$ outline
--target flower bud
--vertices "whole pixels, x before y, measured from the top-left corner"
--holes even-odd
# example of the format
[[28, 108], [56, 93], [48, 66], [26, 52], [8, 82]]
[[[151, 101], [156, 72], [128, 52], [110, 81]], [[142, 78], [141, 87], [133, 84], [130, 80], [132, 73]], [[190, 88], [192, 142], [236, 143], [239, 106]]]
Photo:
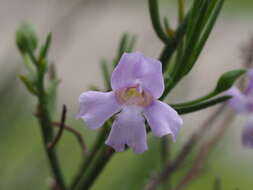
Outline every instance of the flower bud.
[[26, 53], [30, 51], [34, 51], [36, 49], [38, 42], [38, 40], [35, 32], [31, 25], [25, 23], [20, 25], [16, 32], [16, 43], [19, 49], [22, 54]]

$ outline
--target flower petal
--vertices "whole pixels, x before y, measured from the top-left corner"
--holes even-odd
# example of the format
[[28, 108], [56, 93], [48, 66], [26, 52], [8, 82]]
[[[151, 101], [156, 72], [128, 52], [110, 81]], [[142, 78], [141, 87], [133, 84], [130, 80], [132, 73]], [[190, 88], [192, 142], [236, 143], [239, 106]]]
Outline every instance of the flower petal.
[[117, 102], [114, 92], [109, 92], [103, 93], [105, 92], [87, 91], [89, 92], [82, 93], [79, 98], [80, 108], [80, 110], [77, 116], [78, 119], [82, 118], [85, 122], [91, 129], [95, 129], [101, 127], [107, 119], [111, 117], [111, 116], [119, 111], [121, 107], [120, 106]]
[[136, 53], [124, 53], [119, 62], [119, 63], [115, 69], [112, 74], [111, 85], [113, 90], [114, 90], [140, 84], [139, 85], [142, 87], [146, 89], [151, 93], [154, 98], [159, 98], [162, 94], [164, 90], [164, 84], [162, 70], [162, 66], [160, 62], [160, 61], [150, 58], [146, 57], [142, 54], [138, 52], [134, 52]]
[[241, 139], [243, 146], [250, 148], [253, 148], [253, 118], [250, 118], [247, 122], [243, 130]]
[[249, 78], [248, 84], [246, 90], [245, 89], [245, 94], [249, 95], [247, 94], [249, 94], [253, 95], [253, 69], [250, 69], [247, 73], [247, 74]]
[[227, 91], [226, 94], [231, 95], [232, 97], [229, 101], [230, 106], [237, 112], [247, 112], [249, 111], [251, 106], [249, 105], [253, 104], [249, 102], [247, 96], [246, 96], [243, 94], [242, 93], [238, 88], [234, 87], [233, 87]]
[[144, 114], [155, 136], [159, 136], [160, 137], [168, 134], [172, 135], [173, 141], [175, 141], [179, 129], [182, 125], [183, 123], [182, 119], [175, 110], [165, 103], [161, 102], [162, 101], [155, 100], [150, 106], [145, 109]]
[[135, 153], [142, 153], [148, 149], [146, 140], [147, 141], [145, 124], [144, 119], [141, 115], [140, 111], [135, 109], [136, 108], [124, 108], [117, 116], [117, 117], [112, 126], [111, 132], [110, 132], [109, 136], [106, 141], [106, 144], [114, 148], [116, 152], [121, 152], [125, 150], [125, 145], [127, 145], [132, 148]]

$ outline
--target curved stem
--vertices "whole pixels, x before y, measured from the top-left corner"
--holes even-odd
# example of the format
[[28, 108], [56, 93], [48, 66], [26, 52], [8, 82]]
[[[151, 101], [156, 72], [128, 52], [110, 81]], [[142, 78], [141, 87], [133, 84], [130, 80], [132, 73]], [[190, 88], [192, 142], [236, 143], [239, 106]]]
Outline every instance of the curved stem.
[[[82, 136], [78, 131], [71, 127], [67, 125], [64, 125], [64, 130], [66, 130], [71, 133], [75, 135], [76, 138], [80, 145], [82, 152], [83, 155], [85, 155], [87, 151], [87, 147], [84, 140], [83, 140]], [[61, 124], [57, 122], [52, 122], [52, 125], [55, 127], [60, 128]]]
[[56, 136], [50, 144], [48, 144], [48, 149], [53, 149], [54, 147], [59, 141], [62, 135], [64, 130], [64, 126], [66, 118], [66, 114], [67, 110], [65, 105], [63, 105], [63, 107], [61, 119], [60, 128]]
[[149, 10], [152, 23], [154, 29], [157, 35], [161, 41], [162, 41], [166, 44], [170, 42], [170, 40], [167, 35], [164, 31], [161, 25], [160, 20], [159, 10], [158, 6], [158, 2], [157, 1], [159, 0], [148, 0], [149, 4]]

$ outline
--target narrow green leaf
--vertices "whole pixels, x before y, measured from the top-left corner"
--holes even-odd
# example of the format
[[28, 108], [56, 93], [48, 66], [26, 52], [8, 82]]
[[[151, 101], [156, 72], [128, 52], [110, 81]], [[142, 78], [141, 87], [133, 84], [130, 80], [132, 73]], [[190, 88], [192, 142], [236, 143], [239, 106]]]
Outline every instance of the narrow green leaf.
[[51, 79], [49, 83], [48, 90], [47, 88], [48, 100], [48, 108], [51, 115], [54, 113], [55, 109], [56, 102], [57, 98], [57, 92], [59, 83], [60, 85], [60, 80], [56, 78], [52, 79]]
[[173, 37], [171, 43], [166, 44], [166, 45], [163, 50], [159, 58], [159, 59], [162, 63], [162, 68], [163, 72], [166, 72], [168, 65], [168, 63], [179, 44], [184, 37], [187, 28], [187, 24], [189, 20], [189, 13], [188, 13], [181, 24], [179, 26], [174, 34], [174, 39]]
[[127, 45], [126, 52], [130, 52], [129, 53], [133, 51], [135, 43], [136, 43], [136, 36], [132, 36], [132, 37], [129, 41]]
[[23, 62], [25, 66], [29, 73], [29, 76], [33, 77], [34, 79], [36, 74], [35, 72], [35, 68], [32, 62], [31, 61], [30, 56], [26, 53], [24, 54], [23, 55]]
[[152, 25], [156, 33], [160, 40], [164, 42], [165, 44], [170, 43], [170, 40], [167, 34], [165, 33], [163, 28], [160, 22], [160, 18], [159, 11], [158, 3], [157, 1], [159, 0], [148, 0], [149, 6], [150, 17], [151, 19]]
[[191, 44], [190, 42], [195, 40], [193, 39], [194, 35], [196, 35], [197, 32], [195, 31], [199, 30], [200, 26], [200, 22], [201, 24], [203, 20], [203, 16], [205, 13], [205, 11], [207, 7], [207, 3], [206, 0], [195, 0], [189, 13], [190, 16], [188, 26], [187, 24], [187, 29], [186, 34], [187, 44]]
[[123, 54], [123, 53], [128, 52], [132, 52], [132, 50], [133, 50], [136, 39], [136, 37], [134, 36], [131, 37], [128, 33], [124, 33], [121, 38], [118, 46], [118, 51], [116, 56], [114, 60], [113, 61], [112, 66], [113, 64], [113, 68], [115, 68], [118, 63], [120, 59]]
[[127, 46], [127, 42], [129, 37], [127, 33], [124, 33], [121, 38], [118, 49], [117, 59], [118, 61], [124, 52]]
[[183, 20], [185, 11], [185, 4], [184, 0], [178, 0], [178, 21], [180, 24]]
[[103, 79], [105, 84], [106, 89], [109, 90], [111, 88], [110, 83], [110, 74], [107, 63], [105, 60], [102, 60], [100, 63], [101, 70], [103, 75]]
[[[196, 27], [192, 20], [192, 14], [193, 13], [189, 12], [189, 21], [186, 33], [186, 38], [189, 40], [186, 40], [185, 45], [184, 53], [179, 63], [176, 63], [176, 66], [172, 73], [173, 82], [166, 86], [165, 90], [164, 97], [169, 93], [184, 76], [188, 74], [193, 67], [205, 44], [216, 21], [221, 9], [223, 5], [224, 0], [196, 0], [195, 2], [199, 4], [194, 6], [196, 13], [201, 13], [194, 19], [200, 19]], [[197, 9], [201, 5], [203, 9], [207, 11], [198, 11]], [[206, 20], [208, 17], [210, 21], [206, 22]]]
[[199, 103], [203, 102], [215, 96], [216, 95], [214, 92], [210, 92], [210, 93], [206, 95], [191, 101], [186, 102], [177, 104], [171, 104], [171, 106], [178, 108], [183, 107], [195, 105]]
[[218, 5], [215, 7], [214, 7], [212, 15], [211, 15], [209, 20], [205, 26], [205, 27], [200, 35], [199, 33], [200, 38], [196, 41], [195, 46], [196, 47], [191, 47], [193, 51], [192, 52], [191, 56], [189, 58], [185, 68], [183, 69], [181, 73], [181, 77], [182, 77], [188, 74], [193, 67], [197, 60], [208, 38], [209, 37], [212, 30], [219, 14], [221, 10], [224, 0], [219, 0]]
[[[191, 70], [195, 63], [195, 61], [192, 61], [192, 58], [196, 51], [196, 47], [201, 36], [200, 34], [201, 34], [204, 28], [207, 23], [204, 22], [206, 11], [208, 10], [209, 2], [210, 1], [206, 0], [204, 1], [200, 1], [198, 6], [200, 6], [199, 11], [195, 10], [195, 11], [199, 14], [195, 16], [193, 25], [192, 27], [189, 23], [188, 27], [191, 27], [186, 35], [186, 42], [185, 51], [183, 57], [178, 65], [180, 65], [180, 66], [176, 72], [174, 72], [175, 78], [177, 80], [179, 80]], [[196, 14], [195, 12], [194, 16]], [[202, 46], [202, 48], [201, 51], [203, 48]]]
[[38, 63], [37, 65], [39, 70], [38, 71], [40, 75], [44, 75], [48, 68], [48, 60], [45, 58], [41, 58]]
[[214, 91], [217, 94], [225, 91], [232, 87], [232, 86], [237, 79], [247, 71], [244, 69], [237, 69], [239, 70], [235, 70], [224, 73], [219, 79], [216, 87]]
[[231, 88], [234, 83], [240, 76], [246, 72], [246, 70], [242, 69], [238, 69], [240, 70], [235, 70], [224, 73], [219, 79], [215, 88], [215, 89], [206, 95], [196, 99], [187, 102], [176, 104], [175, 104], [170, 105], [176, 108], [179, 108], [188, 106], [192, 106], [200, 103], [214, 97], [215, 96]]
[[182, 115], [183, 114], [185, 114], [201, 110], [215, 105], [226, 101], [232, 97], [230, 96], [224, 96], [216, 98], [215, 98], [211, 100], [197, 104], [190, 106], [179, 108], [173, 107], [178, 113]]
[[30, 92], [35, 95], [37, 95], [37, 92], [31, 81], [25, 76], [23, 75], [19, 75], [20, 80], [21, 80], [29, 92]]
[[52, 39], [52, 33], [49, 33], [47, 36], [45, 44], [41, 47], [40, 54], [40, 59], [45, 58], [47, 57], [48, 51], [50, 47]]

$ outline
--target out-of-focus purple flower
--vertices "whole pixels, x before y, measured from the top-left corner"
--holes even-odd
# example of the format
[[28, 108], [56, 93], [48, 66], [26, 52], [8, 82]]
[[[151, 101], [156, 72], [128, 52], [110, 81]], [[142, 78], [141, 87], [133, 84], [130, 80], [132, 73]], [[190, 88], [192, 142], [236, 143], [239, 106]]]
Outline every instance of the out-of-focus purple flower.
[[116, 114], [116, 118], [112, 125], [112, 126], [109, 136], [106, 141], [106, 144], [114, 148], [118, 152], [124, 151], [126, 145], [132, 148], [135, 153], [141, 153], [148, 150], [145, 123], [145, 119], [146, 119], [154, 134], [154, 135], [159, 137], [170, 134], [175, 142], [177, 133], [183, 122], [181, 118], [174, 109], [157, 99], [161, 96], [164, 90], [164, 83], [161, 63], [157, 60], [149, 58], [138, 52], [133, 53], [124, 53], [112, 74], [111, 82], [112, 92], [102, 92], [90, 91], [82, 93], [79, 98], [80, 106], [80, 111], [77, 117], [82, 118], [91, 129], [96, 129], [102, 126], [107, 119]]
[[242, 143], [245, 147], [253, 148], [253, 101], [253, 69], [252, 69], [248, 71], [248, 73], [249, 81], [245, 91], [243, 92], [241, 92], [238, 88], [234, 87], [227, 91], [227, 94], [233, 96], [229, 101], [230, 106], [237, 112], [239, 113], [243, 113], [251, 115], [249, 120], [246, 123], [243, 130], [241, 139]]
[[253, 118], [251, 117], [246, 123], [246, 124], [243, 131], [241, 139], [242, 143], [245, 147], [252, 148], [253, 150]]

